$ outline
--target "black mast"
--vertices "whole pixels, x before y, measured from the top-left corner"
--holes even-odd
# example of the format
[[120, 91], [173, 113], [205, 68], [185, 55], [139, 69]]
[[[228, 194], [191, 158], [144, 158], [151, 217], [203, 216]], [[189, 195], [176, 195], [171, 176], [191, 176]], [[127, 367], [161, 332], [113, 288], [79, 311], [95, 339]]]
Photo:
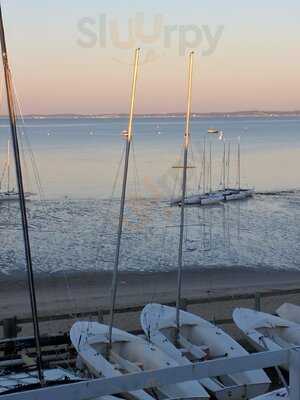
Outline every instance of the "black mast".
[[16, 172], [17, 182], [22, 223], [23, 235], [26, 261], [28, 285], [29, 286], [31, 310], [33, 321], [34, 332], [36, 347], [37, 359], [38, 375], [42, 385], [44, 381], [40, 341], [39, 325], [38, 321], [36, 297], [32, 264], [31, 250], [29, 237], [27, 216], [22, 173], [22, 169], [20, 155], [17, 129], [15, 103], [14, 102], [12, 78], [8, 61], [6, 44], [4, 27], [1, 7], [0, 3], [0, 37], [3, 65], [5, 78], [7, 98], [10, 123], [12, 141], [14, 153]]

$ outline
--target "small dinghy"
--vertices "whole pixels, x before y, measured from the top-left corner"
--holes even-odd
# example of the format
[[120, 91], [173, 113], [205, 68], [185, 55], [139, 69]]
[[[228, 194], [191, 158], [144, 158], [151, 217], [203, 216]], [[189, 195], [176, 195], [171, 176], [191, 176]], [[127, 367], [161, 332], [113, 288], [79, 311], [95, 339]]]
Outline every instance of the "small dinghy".
[[300, 345], [300, 324], [277, 317], [270, 314], [243, 308], [236, 308], [233, 313], [233, 319], [238, 328], [245, 334], [248, 340], [254, 347], [257, 351], [274, 350], [278, 350], [291, 347], [295, 345]]
[[300, 306], [288, 303], [285, 303], [279, 307], [276, 311], [276, 312], [279, 316], [280, 317], [287, 320], [292, 321], [298, 324], [300, 324]]
[[[85, 322], [77, 322], [71, 327], [70, 336], [73, 345], [77, 351], [81, 360], [96, 377], [110, 377], [119, 376], [125, 374], [178, 366], [179, 364], [154, 345], [140, 337], [128, 333], [113, 327], [112, 334], [112, 348], [108, 350], [108, 326], [94, 322]], [[134, 399], [145, 400], [175, 398], [188, 399], [186, 398], [207, 399], [210, 397], [205, 389], [196, 381], [190, 381], [176, 384], [160, 386], [152, 390], [153, 396], [150, 391], [140, 390], [130, 392], [130, 397]]]
[[[176, 336], [176, 309], [171, 307], [158, 304], [148, 304], [143, 310], [141, 316], [141, 324], [143, 329], [149, 340], [179, 363], [181, 365], [186, 365], [195, 362], [210, 360], [225, 357], [229, 358], [243, 356], [249, 353], [222, 330], [200, 317], [184, 311], [180, 311], [180, 332]], [[258, 395], [264, 393], [268, 390], [270, 383], [269, 379], [263, 370], [254, 370], [241, 373], [233, 374], [216, 378], [208, 378], [200, 380], [200, 383], [219, 400], [228, 399], [249, 399]]]
[[286, 389], [285, 388], [281, 388], [271, 392], [267, 393], [263, 395], [258, 396], [252, 399], [253, 400], [278, 400], [282, 399], [285, 400], [289, 400], [289, 395]]

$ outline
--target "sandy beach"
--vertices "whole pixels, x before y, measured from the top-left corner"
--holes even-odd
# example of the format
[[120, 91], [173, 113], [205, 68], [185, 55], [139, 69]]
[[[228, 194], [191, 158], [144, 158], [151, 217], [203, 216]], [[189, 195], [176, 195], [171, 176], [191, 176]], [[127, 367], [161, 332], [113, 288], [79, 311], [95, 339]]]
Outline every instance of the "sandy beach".
[[[70, 320], [65, 322], [60, 321], [46, 322], [41, 323], [42, 333], [56, 333], [66, 331], [75, 319], [71, 317], [76, 313], [107, 309], [110, 302], [110, 295], [111, 273], [85, 272], [81, 273], [38, 276], [36, 280], [37, 296], [39, 314], [43, 316], [48, 315], [70, 314]], [[188, 299], [203, 298], [212, 298], [220, 296], [247, 293], [247, 294], [282, 289], [293, 289], [300, 288], [300, 271], [278, 271], [266, 270], [262, 271], [244, 268], [237, 268], [227, 269], [218, 268], [209, 270], [195, 271], [185, 270], [183, 284], [183, 297]], [[151, 302], [158, 302], [162, 303], [174, 301], [176, 297], [177, 276], [175, 272], [168, 272], [164, 273], [120, 273], [117, 304], [122, 306], [141, 305]], [[1, 275], [0, 280], [0, 319], [16, 316], [20, 318], [30, 316], [30, 310], [25, 276], [12, 277]], [[230, 318], [233, 308], [237, 306], [253, 307], [253, 300], [234, 301], [221, 302], [189, 306], [189, 310], [199, 314], [210, 320], [226, 318]], [[300, 294], [292, 294], [294, 295], [263, 298], [262, 303], [262, 309], [272, 313], [284, 301], [300, 303]], [[139, 329], [138, 313], [116, 315], [116, 325], [125, 329]], [[23, 329], [22, 334], [27, 334], [31, 332], [30, 323]]]

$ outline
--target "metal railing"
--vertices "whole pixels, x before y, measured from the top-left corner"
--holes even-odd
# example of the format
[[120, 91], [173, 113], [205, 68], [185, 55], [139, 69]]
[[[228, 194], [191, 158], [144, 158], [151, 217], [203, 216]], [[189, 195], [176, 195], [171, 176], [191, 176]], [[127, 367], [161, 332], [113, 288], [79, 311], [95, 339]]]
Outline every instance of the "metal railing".
[[144, 372], [135, 373], [111, 378], [102, 378], [59, 386], [55, 386], [26, 392], [2, 396], [2, 400], [89, 400], [100, 396], [109, 395], [154, 387], [162, 385], [174, 384], [187, 381], [198, 380], [205, 378], [226, 375], [251, 370], [271, 367], [281, 365], [286, 365], [289, 369], [289, 400], [300, 400], [300, 347], [295, 347], [288, 349], [263, 352], [229, 359], [225, 358], [192, 364]]
[[[222, 296], [216, 296], [193, 298], [183, 298], [181, 302], [183, 309], [187, 309], [189, 306], [205, 304], [220, 303], [234, 301], [253, 300], [253, 308], [259, 311], [261, 310], [261, 303], [262, 299], [267, 298], [281, 296], [286, 296], [300, 294], [300, 288], [290, 289], [285, 290], [277, 289], [253, 293], [237, 294]], [[92, 317], [97, 318], [99, 322], [102, 322], [105, 316], [109, 315], [109, 309], [100, 309], [86, 311], [75, 313], [68, 313], [49, 315], [39, 315], [39, 322], [45, 322], [74, 319], [83, 318], [90, 318]], [[135, 305], [120, 307], [116, 307], [115, 314], [133, 313], [142, 311], [143, 307], [147, 304], [141, 304]], [[32, 322], [32, 318], [28, 316], [20, 318], [15, 318], [15, 323], [18, 325], [24, 325]], [[233, 322], [231, 318], [227, 318], [225, 319], [215, 319], [213, 322], [219, 325], [232, 324]], [[175, 306], [175, 301], [165, 302], [163, 303], [170, 306]], [[3, 326], [5, 320], [0, 320], [0, 326]]]

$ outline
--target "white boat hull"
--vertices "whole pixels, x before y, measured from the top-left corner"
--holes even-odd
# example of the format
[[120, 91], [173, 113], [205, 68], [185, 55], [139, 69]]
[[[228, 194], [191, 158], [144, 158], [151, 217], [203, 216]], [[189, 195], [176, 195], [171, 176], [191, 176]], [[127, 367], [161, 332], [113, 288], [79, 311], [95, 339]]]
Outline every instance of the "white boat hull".
[[229, 190], [224, 192], [224, 201], [228, 202], [229, 201], [242, 200], [252, 197], [254, 193], [254, 190], [250, 189], [242, 189], [240, 190]]
[[[187, 365], [193, 362], [224, 357], [232, 358], [248, 354], [242, 347], [223, 331], [207, 321], [195, 315], [180, 310], [180, 338], [176, 345], [176, 309], [158, 304], [149, 304], [143, 310], [141, 314], [141, 324], [143, 329], [149, 340], [175, 360], [181, 365]], [[220, 377], [214, 379], [208, 378], [200, 380], [200, 383], [219, 400], [232, 399], [250, 398], [266, 392], [271, 382], [263, 370], [257, 370]]]
[[285, 303], [279, 307], [276, 311], [277, 314], [282, 318], [300, 324], [300, 307], [296, 305], [288, 303]]
[[[185, 201], [185, 205], [196, 205], [203, 206], [221, 204], [219, 203], [238, 200], [242, 200], [251, 197], [254, 193], [254, 189], [226, 189], [215, 192], [203, 194], [198, 194], [191, 195], [186, 197]], [[175, 205], [181, 205], [181, 199], [176, 199], [170, 204]]]
[[[123, 374], [170, 367], [179, 365], [172, 358], [165, 354], [155, 346], [141, 338], [115, 328], [113, 328], [112, 343], [112, 348], [108, 352], [108, 326], [94, 322], [76, 322], [71, 329], [70, 334], [70, 338], [82, 361], [93, 374], [97, 377], [108, 377], [119, 376]], [[208, 399], [209, 396], [205, 389], [196, 381], [191, 381], [170, 385], [166, 385], [155, 388], [155, 392], [158, 397], [171, 398], [180, 398], [185, 399], [193, 397], [199, 399]], [[133, 399], [146, 400], [153, 400], [154, 398], [147, 392], [143, 390], [138, 390], [129, 393]]]
[[233, 313], [233, 319], [238, 328], [243, 332], [248, 340], [257, 351], [274, 350], [279, 350], [300, 345], [300, 324], [295, 323], [269, 314], [249, 309], [241, 308], [236, 308]]
[[[19, 199], [19, 194], [15, 192], [0, 192], [0, 202], [5, 201], [5, 202], [12, 201], [18, 201]], [[31, 194], [27, 192], [28, 193], [24, 193], [25, 198], [29, 198], [31, 195]]]

